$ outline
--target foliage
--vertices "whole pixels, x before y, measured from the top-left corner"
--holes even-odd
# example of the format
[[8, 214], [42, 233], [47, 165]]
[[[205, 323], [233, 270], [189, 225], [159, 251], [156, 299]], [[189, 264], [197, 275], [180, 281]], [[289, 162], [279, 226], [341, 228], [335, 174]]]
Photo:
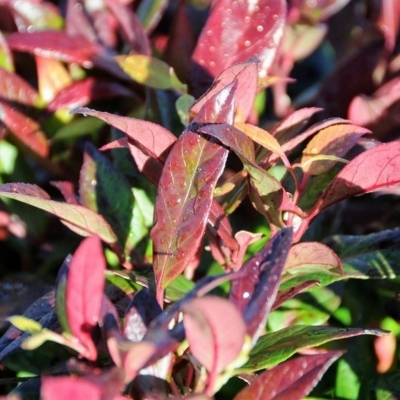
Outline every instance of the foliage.
[[[400, 391], [395, 369], [398, 310], [399, 232], [395, 212], [400, 176], [400, 145], [398, 134], [399, 41], [400, 5], [395, 1], [376, 3], [347, 1], [259, 0], [176, 1], [142, 0], [65, 1], [21, 0], [0, 2], [0, 153], [1, 237], [4, 253], [0, 266], [1, 276], [18, 271], [13, 283], [4, 278], [0, 314], [4, 334], [0, 340], [0, 359], [4, 373], [4, 393], [15, 399], [205, 399], [220, 398], [247, 399], [357, 398], [394, 399]], [[310, 83], [307, 63], [334, 65]], [[359, 26], [351, 13], [357, 12], [364, 22]], [[380, 191], [379, 196], [354, 197]], [[239, 380], [248, 384], [243, 388], [236, 385]], [[359, 216], [361, 207], [368, 220]], [[44, 284], [56, 277], [55, 285]]]

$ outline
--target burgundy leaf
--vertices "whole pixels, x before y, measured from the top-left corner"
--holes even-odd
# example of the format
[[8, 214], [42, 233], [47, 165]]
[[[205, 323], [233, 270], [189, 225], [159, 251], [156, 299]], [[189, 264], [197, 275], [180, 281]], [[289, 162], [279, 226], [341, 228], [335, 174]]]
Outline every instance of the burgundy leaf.
[[[155, 225], [152, 230], [151, 235], [154, 247], [154, 271], [157, 284], [157, 296], [160, 303], [163, 289], [185, 269], [197, 252], [202, 240], [212, 203], [213, 191], [225, 165], [228, 151], [218, 144], [207, 140], [199, 134], [192, 131], [190, 125], [174, 145], [167, 159], [160, 179], [155, 207]], [[233, 122], [235, 89], [237, 85], [235, 83], [228, 86], [208, 101], [198, 114], [194, 124], [203, 123], [220, 123]]]
[[379, 19], [376, 23], [384, 35], [386, 40], [385, 46], [389, 54], [392, 52], [395, 46], [399, 30], [400, 22], [400, 3], [395, 0], [388, 0], [378, 3], [381, 9]]
[[74, 37], [83, 37], [89, 42], [97, 43], [98, 39], [97, 34], [89, 19], [89, 15], [83, 6], [80, 0], [69, 0], [67, 3], [66, 15], [65, 20], [65, 30], [68, 35]]
[[25, 81], [18, 75], [16, 73], [10, 72], [0, 67], [0, 97], [3, 99], [27, 105], [33, 106], [37, 106], [39, 101], [39, 96], [36, 90]]
[[69, 204], [79, 205], [79, 202], [75, 194], [74, 187], [74, 186], [71, 182], [63, 181], [53, 181], [51, 182], [50, 182], [52, 186], [56, 187], [61, 193], [63, 196], [66, 202]]
[[11, 49], [17, 51], [26, 52], [60, 60], [69, 63], [77, 63], [87, 68], [93, 67], [93, 58], [101, 54], [101, 47], [91, 42], [82, 37], [74, 36], [68, 36], [65, 32], [52, 30], [53, 31], [43, 31], [20, 33], [13, 33], [7, 36], [7, 42]]
[[275, 301], [273, 305], [272, 310], [276, 309], [285, 302], [291, 299], [298, 294], [314, 286], [319, 284], [319, 280], [310, 280], [312, 281], [307, 281], [299, 284], [288, 289], [282, 291], [278, 293]]
[[6, 102], [0, 101], [0, 121], [8, 128], [15, 138], [27, 148], [42, 158], [46, 158], [49, 153], [49, 147], [47, 139], [40, 126], [37, 122], [19, 111]]
[[325, 353], [298, 357], [288, 361], [262, 373], [253, 383], [241, 391], [233, 400], [302, 400], [314, 388], [330, 365], [339, 357], [344, 353], [340, 351], [333, 351]]
[[91, 102], [117, 97], [124, 97], [131, 98], [134, 96], [133, 92], [120, 83], [111, 81], [96, 79], [98, 78], [87, 78], [87, 79], [75, 82], [67, 87], [58, 94], [51, 103], [46, 106], [50, 111], [54, 112], [62, 108], [72, 109], [86, 105]]
[[246, 326], [242, 317], [236, 307], [230, 302], [225, 299], [214, 296], [206, 296], [206, 297], [194, 299], [182, 305], [183, 316], [183, 320], [186, 336], [192, 353], [203, 366], [207, 369], [210, 374], [210, 378], [215, 376], [219, 373], [224, 370], [226, 366], [237, 358], [243, 346], [246, 332]]
[[0, 185], [0, 195], [20, 201], [48, 212], [58, 217], [61, 221], [64, 224], [79, 235], [86, 236], [93, 234], [99, 235], [99, 237], [107, 243], [111, 244], [116, 242], [116, 236], [102, 216], [89, 209], [79, 205], [62, 203], [57, 201], [51, 200], [48, 194], [36, 185], [20, 183], [11, 183], [9, 184]]
[[246, 262], [239, 271], [242, 273], [242, 277], [232, 281], [230, 295], [230, 299], [239, 309], [243, 314], [247, 327], [247, 331], [255, 343], [264, 327], [268, 316], [276, 297], [280, 283], [280, 279], [289, 250], [292, 238], [292, 229], [286, 228], [278, 232], [266, 245], [262, 250]]
[[238, 83], [236, 102], [237, 111], [238, 115], [242, 121], [246, 121], [253, 107], [257, 91], [257, 86], [259, 62], [255, 61], [249, 61], [230, 66], [222, 71], [211, 87], [190, 109], [190, 113], [193, 117], [198, 113], [206, 102], [226, 86], [231, 83], [236, 79]]
[[82, 355], [90, 360], [95, 361], [97, 357], [97, 350], [93, 341], [92, 336], [93, 330], [99, 321], [104, 285], [104, 277], [106, 265], [102, 250], [100, 239], [96, 236], [92, 236], [83, 240], [74, 254], [70, 264], [67, 280], [66, 293], [66, 311], [69, 325], [72, 333], [85, 347], [87, 351]]
[[234, 1], [228, 0], [219, 0], [214, 5], [201, 34], [192, 58], [193, 62], [191, 70], [191, 80], [199, 85], [195, 90], [196, 95], [203, 92], [210, 84], [212, 79], [219, 75], [226, 68], [236, 63], [246, 61], [251, 58], [257, 57], [261, 62], [261, 76], [266, 75], [272, 63], [284, 29], [286, 14], [286, 2], [282, 0], [258, 0], [251, 2], [243, 0]]
[[321, 201], [318, 209], [323, 209], [337, 202], [347, 198], [393, 186], [400, 183], [400, 141], [393, 141], [393, 142], [380, 145], [364, 152], [355, 158], [340, 171], [323, 194]]

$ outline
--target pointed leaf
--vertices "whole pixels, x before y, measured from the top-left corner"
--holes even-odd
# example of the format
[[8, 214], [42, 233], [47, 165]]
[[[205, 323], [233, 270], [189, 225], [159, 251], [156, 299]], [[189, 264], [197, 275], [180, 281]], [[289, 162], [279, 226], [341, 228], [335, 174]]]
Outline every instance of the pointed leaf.
[[24, 332], [27, 332], [33, 334], [40, 332], [43, 329], [41, 325], [36, 321], [23, 316], [13, 316], [8, 318], [8, 322], [9, 321], [18, 329]]
[[72, 230], [80, 235], [85, 236], [93, 234], [99, 235], [99, 237], [107, 243], [115, 243], [116, 239], [115, 235], [106, 221], [98, 214], [93, 211], [82, 206], [70, 204], [54, 201], [49, 198], [48, 194], [35, 185], [19, 183], [11, 183], [9, 184], [0, 185], [0, 195], [28, 204], [48, 212], [56, 216], [66, 225]]
[[91, 144], [87, 143], [85, 147], [84, 157], [82, 167], [80, 172], [79, 191], [80, 197], [82, 204], [103, 216], [106, 221], [110, 224], [118, 239], [118, 243], [122, 252], [128, 256], [134, 245], [128, 240], [132, 229], [136, 229], [130, 225], [133, 217], [134, 197], [129, 184], [121, 173], [114, 167], [112, 163]]
[[203, 29], [192, 57], [193, 64], [191, 75], [201, 82], [203, 78], [214, 78], [229, 66], [239, 62], [243, 62], [253, 57], [258, 57], [261, 62], [261, 76], [266, 75], [272, 63], [283, 32], [286, 15], [286, 3], [282, 0], [257, 0], [250, 3], [244, 0], [235, 1], [227, 0], [219, 0], [214, 5]]
[[243, 369], [254, 371], [266, 368], [270, 368], [284, 361], [293, 355], [299, 350], [309, 347], [315, 347], [331, 341], [362, 335], [370, 335], [381, 336], [389, 334], [388, 332], [376, 329], [346, 328], [339, 328], [327, 326], [292, 326], [276, 332], [269, 333], [261, 337], [250, 353], [249, 360], [243, 367]]
[[217, 374], [224, 370], [227, 365], [234, 361], [241, 351], [244, 344], [244, 340], [246, 332], [246, 327], [242, 317], [236, 307], [231, 303], [225, 299], [214, 296], [207, 296], [202, 298], [194, 299], [184, 304], [182, 308], [183, 314], [183, 321], [188, 342], [192, 353], [203, 366], [212, 374]]
[[9, 72], [14, 72], [14, 65], [12, 55], [3, 33], [0, 32], [0, 68], [5, 70]]
[[393, 141], [393, 142], [381, 145], [366, 151], [355, 158], [341, 170], [331, 183], [324, 193], [322, 199], [319, 209], [323, 209], [337, 202], [350, 197], [370, 192], [377, 191], [380, 189], [396, 185], [400, 183], [400, 141]]
[[86, 347], [87, 353], [82, 355], [92, 361], [96, 360], [97, 356], [97, 350], [92, 338], [93, 329], [97, 325], [99, 318], [104, 286], [104, 276], [106, 268], [105, 260], [103, 254], [100, 239], [96, 236], [92, 236], [83, 240], [79, 247], [75, 252], [69, 266], [69, 272], [67, 277], [66, 294], [66, 311], [69, 325], [72, 333]]
[[313, 389], [330, 365], [339, 357], [343, 354], [343, 352], [335, 351], [319, 354], [302, 356], [286, 362], [262, 373], [253, 383], [241, 391], [233, 400], [301, 400]]
[[236, 305], [243, 314], [247, 327], [247, 331], [254, 343], [264, 328], [267, 318], [275, 300], [278, 290], [281, 276], [288, 252], [291, 244], [292, 234], [292, 229], [286, 228], [277, 233], [266, 245], [262, 250], [245, 263], [239, 271], [243, 274], [241, 278], [234, 280], [231, 285], [230, 297], [230, 301]]
[[15, 108], [5, 102], [0, 101], [0, 120], [10, 131], [16, 139], [22, 143], [29, 149], [41, 157], [46, 158], [49, 153], [49, 145], [46, 136], [42, 131], [40, 125], [35, 121], [22, 113]]
[[[158, 301], [162, 290], [186, 268], [198, 250], [201, 243], [212, 204], [213, 191], [225, 165], [228, 152], [225, 148], [204, 138], [197, 133], [193, 132], [190, 125], [173, 147], [166, 161], [159, 184], [158, 193], [155, 206], [155, 225], [150, 235], [154, 244], [154, 270], [157, 283]], [[198, 115], [195, 123], [220, 123], [233, 122], [235, 84], [228, 86], [207, 102]]]
[[344, 124], [342, 125], [334, 125], [321, 130], [319, 133], [312, 138], [304, 150], [301, 162], [303, 171], [308, 174], [317, 175], [328, 170], [334, 165], [335, 161], [324, 160], [307, 163], [308, 160], [317, 155], [330, 155], [338, 157], [344, 156], [357, 142], [359, 138], [365, 134], [370, 133], [370, 131], [364, 128], [349, 124]]

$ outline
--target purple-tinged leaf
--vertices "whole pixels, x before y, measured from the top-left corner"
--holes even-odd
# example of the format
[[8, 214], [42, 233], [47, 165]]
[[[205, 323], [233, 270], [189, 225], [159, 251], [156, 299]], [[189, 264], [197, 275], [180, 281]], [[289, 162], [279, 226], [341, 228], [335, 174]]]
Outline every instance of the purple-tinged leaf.
[[110, 161], [91, 144], [87, 143], [85, 147], [83, 162], [80, 173], [79, 186], [79, 192], [82, 205], [100, 214], [108, 222], [118, 238], [118, 243], [122, 253], [128, 257], [133, 248], [133, 244], [129, 239], [132, 228], [131, 223], [133, 217], [134, 197], [130, 186], [123, 175], [116, 169]]
[[104, 277], [106, 265], [102, 250], [100, 239], [96, 236], [92, 236], [83, 240], [77, 250], [76, 250], [70, 263], [66, 287], [66, 311], [69, 325], [72, 333], [86, 348], [86, 354], [81, 354], [93, 362], [97, 357], [97, 350], [93, 341], [92, 336], [93, 330], [99, 321], [104, 285]]
[[261, 369], [270, 368], [286, 360], [300, 350], [305, 348], [318, 346], [328, 342], [356, 336], [365, 335], [383, 336], [389, 334], [389, 332], [377, 329], [345, 328], [341, 328], [326, 326], [307, 326], [299, 325], [297, 326], [291, 326], [275, 332], [268, 333], [262, 336], [250, 352], [249, 361], [243, 366], [243, 370], [256, 371]]
[[309, 394], [319, 381], [324, 373], [335, 360], [343, 354], [342, 350], [312, 355], [308, 355], [295, 358], [277, 366], [270, 370], [264, 372], [250, 385], [242, 390], [233, 400], [300, 400]]
[[[213, 191], [218, 179], [222, 172], [228, 155], [228, 150], [193, 131], [191, 124], [184, 132], [172, 148], [167, 159], [160, 179], [155, 207], [155, 224], [151, 232], [151, 236], [154, 246], [154, 270], [157, 287], [157, 300], [161, 302], [163, 289], [174, 279], [183, 272], [197, 252], [203, 238], [212, 202]], [[234, 97], [237, 85], [235, 83], [228, 86], [208, 101], [199, 112], [193, 124], [214, 123], [232, 123], [234, 112]]]
[[69, 36], [76, 37], [80, 37], [84, 38], [89, 42], [98, 43], [98, 39], [97, 34], [92, 24], [89, 19], [89, 15], [83, 6], [80, 0], [69, 0], [66, 6], [65, 27], [65, 31]]
[[262, 250], [245, 263], [239, 271], [243, 276], [232, 281], [230, 295], [230, 301], [234, 303], [243, 314], [247, 327], [247, 332], [252, 338], [254, 344], [265, 327], [266, 320], [275, 301], [280, 283], [281, 276], [291, 243], [292, 237], [292, 229], [286, 228], [278, 232], [266, 245]]
[[53, 181], [49, 183], [58, 189], [61, 193], [67, 203], [70, 204], [79, 205], [79, 202], [75, 194], [73, 182], [63, 181]]
[[37, 122], [19, 111], [6, 102], [0, 100], [0, 121], [7, 127], [14, 137], [30, 151], [42, 158], [46, 158], [49, 153], [49, 146], [47, 139], [40, 126]]
[[53, 112], [65, 108], [69, 110], [86, 105], [91, 102], [117, 97], [125, 97], [130, 98], [134, 97], [134, 93], [123, 85], [119, 83], [102, 79], [102, 80], [95, 78], [87, 78], [87, 79], [75, 82], [64, 89], [54, 98], [52, 102], [47, 105], [48, 109]]
[[380, 145], [364, 152], [355, 158], [340, 171], [323, 194], [319, 208], [321, 210], [337, 202], [347, 198], [375, 191], [396, 185], [400, 183], [400, 141], [393, 141], [393, 142]]
[[48, 212], [58, 217], [62, 223], [69, 227], [73, 231], [80, 235], [85, 236], [94, 234], [98, 236], [107, 243], [111, 244], [116, 242], [116, 236], [102, 216], [89, 209], [79, 205], [69, 204], [51, 200], [47, 193], [35, 185], [20, 183], [11, 183], [9, 184], [0, 185], [0, 195], [28, 204]]
[[[230, 302], [225, 299], [214, 296], [204, 296], [206, 297], [194, 299], [182, 305], [183, 318], [183, 322], [185, 329], [186, 337], [189, 343], [191, 353], [209, 372], [209, 379], [216, 376], [225, 369], [225, 367], [236, 359], [240, 353], [243, 346], [246, 332], [246, 325], [238, 309]], [[211, 393], [207, 393], [212, 394], [213, 388], [211, 384]]]
[[282, 0], [257, 0], [253, 2], [242, 0], [233, 2], [229, 0], [219, 0], [214, 5], [203, 29], [192, 57], [191, 80], [198, 83], [199, 87], [195, 91], [197, 95], [210, 85], [212, 79], [219, 75], [223, 70], [232, 65], [256, 57], [261, 61], [261, 68], [260, 72], [262, 76], [266, 75], [273, 61], [282, 36], [286, 17], [286, 2]]
[[335, 161], [325, 160], [315, 161], [311, 161], [316, 155], [330, 155], [338, 157], [343, 157], [353, 147], [354, 147], [360, 137], [371, 132], [367, 129], [350, 124], [336, 124], [323, 129], [310, 140], [303, 152], [301, 161], [303, 172], [313, 175], [317, 175], [327, 171], [329, 169], [335, 164]]
[[190, 112], [191, 116], [195, 117], [207, 101], [215, 95], [226, 86], [231, 83], [236, 79], [238, 83], [236, 99], [237, 115], [241, 121], [247, 121], [254, 104], [257, 92], [257, 85], [259, 62], [257, 61], [249, 61], [230, 66], [222, 71], [209, 90], [191, 107]]
[[63, 332], [71, 333], [71, 331], [68, 320], [66, 300], [66, 289], [68, 278], [70, 263], [72, 259], [72, 255], [70, 253], [64, 260], [57, 274], [55, 294], [56, 296], [56, 307], [57, 317]]
[[68, 36], [65, 32], [59, 31], [38, 31], [40, 32], [22, 33], [13, 33], [7, 36], [7, 40], [8, 44], [12, 50], [19, 51], [56, 59], [69, 63], [77, 63], [87, 68], [93, 67], [93, 58], [100, 55], [102, 51], [99, 45], [90, 42], [84, 38], [76, 36]]
[[281, 291], [278, 293], [275, 301], [271, 310], [274, 310], [281, 306], [282, 304], [291, 299], [298, 294], [314, 286], [319, 284], [319, 280], [309, 280], [307, 281], [302, 283], [291, 287], [288, 289]]
[[0, 68], [0, 97], [6, 100], [23, 104], [35, 107], [39, 105], [39, 96], [36, 90], [18, 75], [15, 73], [7, 71], [6, 69]]

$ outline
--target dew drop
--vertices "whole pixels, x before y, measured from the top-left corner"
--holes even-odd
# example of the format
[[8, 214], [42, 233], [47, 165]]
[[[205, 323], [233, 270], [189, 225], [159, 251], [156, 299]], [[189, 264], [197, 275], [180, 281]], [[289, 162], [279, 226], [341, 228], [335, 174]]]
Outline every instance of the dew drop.
[[227, 8], [226, 11], [227, 14], [232, 14], [232, 9], [231, 8]]
[[248, 40], [247, 39], [244, 43], [245, 47], [249, 47], [251, 44], [252, 43]]
[[261, 32], [265, 29], [264, 28], [262, 25], [258, 25], [256, 29], [257, 29], [258, 32]]
[[278, 15], [276, 14], [275, 13], [272, 17], [273, 20], [276, 21], [278, 20]]
[[207, 35], [208, 36], [212, 36], [213, 34], [213, 32], [210, 28], [209, 31], [208, 29], [206, 33]]
[[93, 181], [92, 179], [90, 183], [93, 187], [94, 186], [98, 183], [97, 182], [94, 178]]
[[244, 300], [245, 299], [246, 299], [250, 297], [250, 293], [248, 292], [244, 292], [242, 296]]
[[310, 153], [313, 154], [318, 154], [318, 148], [314, 147], [312, 149], [311, 147]]
[[244, 20], [246, 23], [250, 23], [251, 19], [250, 16], [245, 16]]
[[209, 65], [211, 68], [215, 67], [215, 62], [213, 61], [212, 60], [209, 64]]
[[215, 47], [213, 46], [212, 45], [209, 49], [210, 52], [213, 53], [215, 52]]

